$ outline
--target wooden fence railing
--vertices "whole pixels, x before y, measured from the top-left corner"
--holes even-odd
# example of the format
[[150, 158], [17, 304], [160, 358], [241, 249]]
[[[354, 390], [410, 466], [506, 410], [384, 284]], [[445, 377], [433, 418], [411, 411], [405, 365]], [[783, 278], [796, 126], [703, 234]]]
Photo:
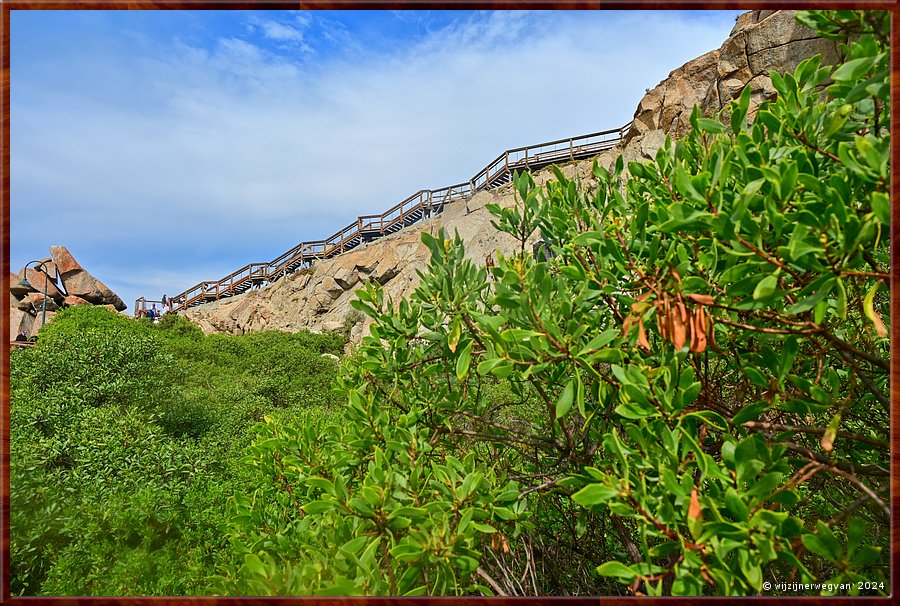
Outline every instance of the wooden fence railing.
[[[221, 298], [233, 296], [275, 281], [301, 268], [353, 249], [362, 244], [385, 236], [441, 212], [446, 204], [457, 199], [469, 197], [482, 190], [494, 188], [510, 182], [514, 172], [532, 171], [552, 164], [590, 157], [615, 146], [627, 134], [631, 122], [620, 128], [507, 150], [501, 154], [467, 182], [432, 190], [420, 190], [379, 215], [364, 215], [326, 239], [303, 242], [270, 261], [250, 263], [219, 280], [201, 282], [166, 300], [165, 311], [177, 311]], [[135, 302], [135, 314], [145, 311], [148, 300], [142, 297]]]

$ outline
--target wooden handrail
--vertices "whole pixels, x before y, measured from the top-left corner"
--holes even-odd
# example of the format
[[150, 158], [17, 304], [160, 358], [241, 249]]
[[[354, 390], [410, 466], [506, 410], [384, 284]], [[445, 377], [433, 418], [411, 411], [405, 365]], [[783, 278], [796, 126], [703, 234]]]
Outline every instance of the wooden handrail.
[[[177, 311], [198, 303], [205, 302], [209, 296], [217, 298], [239, 294], [260, 281], [272, 282], [300, 266], [343, 253], [369, 240], [379, 238], [391, 233], [420, 220], [435, 209], [439, 212], [447, 202], [469, 196], [500, 183], [508, 183], [514, 170], [531, 170], [545, 166], [555, 161], [588, 157], [615, 145], [624, 138], [631, 126], [630, 122], [619, 128], [506, 150], [468, 181], [432, 190], [420, 190], [382, 213], [374, 215], [361, 215], [352, 223], [323, 240], [302, 242], [269, 262], [250, 263], [219, 280], [203, 281], [168, 299], [171, 311]], [[138, 314], [138, 303], [149, 301], [142, 296], [135, 303], [135, 314]], [[588, 140], [602, 138], [596, 142]]]

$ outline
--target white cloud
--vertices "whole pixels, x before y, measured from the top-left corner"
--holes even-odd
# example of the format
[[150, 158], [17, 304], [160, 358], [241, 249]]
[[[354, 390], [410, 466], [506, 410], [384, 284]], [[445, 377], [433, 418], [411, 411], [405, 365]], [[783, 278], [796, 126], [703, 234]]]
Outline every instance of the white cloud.
[[266, 36], [267, 37], [274, 40], [281, 40], [302, 41], [303, 37], [302, 33], [294, 28], [280, 23], [276, 21], [269, 20], [263, 22], [262, 26]]

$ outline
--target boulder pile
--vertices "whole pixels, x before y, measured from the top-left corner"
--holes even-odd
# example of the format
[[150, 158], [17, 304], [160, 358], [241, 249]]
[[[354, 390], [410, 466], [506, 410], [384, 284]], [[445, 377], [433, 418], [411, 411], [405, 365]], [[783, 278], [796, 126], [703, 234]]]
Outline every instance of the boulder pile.
[[10, 340], [25, 331], [30, 336], [37, 333], [44, 322], [48, 322], [60, 308], [75, 305], [104, 305], [115, 311], [123, 311], [127, 306], [115, 293], [81, 266], [65, 246], [50, 246], [50, 256], [23, 268], [17, 273], [10, 272]]

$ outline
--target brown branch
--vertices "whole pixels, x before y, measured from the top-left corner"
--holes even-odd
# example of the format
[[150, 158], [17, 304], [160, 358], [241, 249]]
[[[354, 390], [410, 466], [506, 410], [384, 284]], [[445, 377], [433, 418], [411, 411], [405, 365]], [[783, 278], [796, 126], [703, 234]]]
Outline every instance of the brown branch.
[[504, 596], [509, 596], [496, 581], [479, 565], [476, 570], [476, 573], [488, 583], [497, 595]]
[[874, 465], [868, 465], [859, 467], [855, 467], [841, 461], [835, 461], [823, 455], [812, 452], [808, 448], [792, 442], [777, 442], [776, 444], [784, 446], [790, 450], [805, 454], [809, 460], [812, 460], [823, 464], [828, 468], [838, 469], [844, 472], [852, 474], [859, 474], [876, 477], [890, 477], [890, 472]]
[[880, 357], [867, 353], [840, 339], [826, 331], [822, 331], [823, 336], [837, 348], [852, 355], [863, 359], [877, 366], [886, 372], [890, 371], [888, 362]]
[[620, 539], [631, 557], [632, 561], [635, 563], [642, 563], [644, 560], [636, 544], [632, 539], [628, 530], [625, 526], [620, 517], [616, 515], [612, 515], [610, 518]]
[[869, 277], [874, 277], [882, 279], [886, 281], [890, 280], [890, 274], [882, 272], [869, 272], [863, 271], [845, 270], [841, 270], [840, 273], [842, 275], [854, 276]]
[[554, 486], [564, 479], [564, 477], [560, 477], [546, 482], [542, 484], [528, 489], [520, 493], [518, 500], [520, 500], [525, 496], [531, 493], [543, 490]]
[[869, 391], [876, 399], [885, 411], [890, 415], [890, 403], [888, 399], [880, 389], [856, 363], [855, 360], [844, 351], [838, 350], [839, 356], [854, 369], [857, 375]]
[[[869, 493], [865, 493], [845, 508], [839, 513], [826, 522], [825, 525], [829, 527], [840, 522], [853, 511], [870, 500]], [[887, 493], [890, 485], [885, 485], [876, 492], [881, 493]]]
[[786, 131], [795, 136], [799, 141], [812, 150], [828, 157], [838, 163], [843, 165], [843, 161], [836, 155], [828, 151], [823, 149], [808, 141], [804, 133], [800, 132], [799, 133], [794, 131], [782, 123], [785, 127]]
[[[742, 424], [749, 429], [757, 429], [767, 431], [789, 431], [819, 435], [825, 434], [826, 429], [817, 427], [807, 426], [785, 425], [765, 422], [749, 421]], [[889, 450], [889, 444], [885, 441], [875, 439], [845, 431], [838, 431], [836, 435], [856, 441], [870, 444], [877, 447], [885, 450]]]
[[809, 334], [815, 332], [813, 329], [797, 330], [779, 329], [773, 328], [759, 327], [732, 321], [722, 318], [717, 318], [716, 321], [738, 328], [740, 328], [751, 331], [772, 334]]
[[793, 278], [799, 281], [801, 277], [786, 264], [773, 257], [761, 249], [758, 248], [743, 238], [740, 234], [736, 234], [736, 237], [740, 243], [768, 262], [776, 266], [790, 274]]
[[888, 505], [878, 497], [873, 490], [858, 479], [855, 474], [849, 473], [835, 467], [828, 469], [838, 475], [842, 476], [859, 489], [878, 505], [888, 518], [890, 518], [891, 513]]

